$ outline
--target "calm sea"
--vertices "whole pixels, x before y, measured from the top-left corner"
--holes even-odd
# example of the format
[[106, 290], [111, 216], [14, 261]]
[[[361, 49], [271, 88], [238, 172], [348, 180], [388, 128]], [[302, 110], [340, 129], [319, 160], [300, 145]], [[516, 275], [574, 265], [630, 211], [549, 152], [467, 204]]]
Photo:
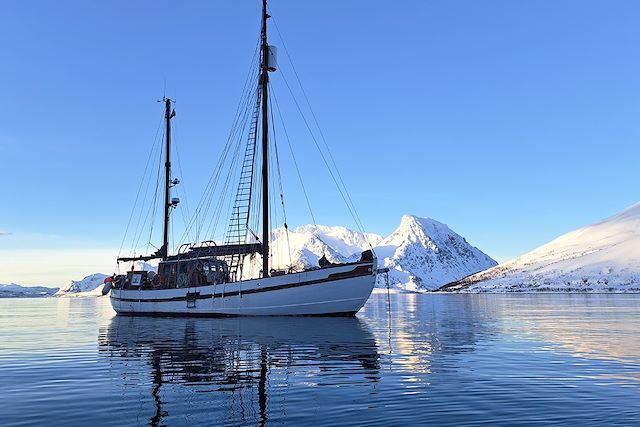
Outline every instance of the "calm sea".
[[386, 293], [376, 293], [356, 318], [254, 318], [198, 319], [115, 317], [107, 298], [0, 299], [0, 425], [114, 425], [456, 425], [603, 425], [640, 425], [640, 295], [439, 295], [391, 294], [389, 306]]

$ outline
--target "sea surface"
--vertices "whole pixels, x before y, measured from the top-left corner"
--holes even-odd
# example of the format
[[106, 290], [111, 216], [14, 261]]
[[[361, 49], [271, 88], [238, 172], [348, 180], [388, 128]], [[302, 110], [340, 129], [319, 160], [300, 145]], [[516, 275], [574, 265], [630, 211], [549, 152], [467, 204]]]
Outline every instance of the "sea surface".
[[394, 425], [537, 425], [640, 425], [640, 295], [571, 294], [464, 295], [416, 294], [375, 293], [356, 318], [236, 318], [216, 319], [140, 318], [115, 316], [107, 298], [0, 299], [0, 425], [121, 426], [152, 425]]

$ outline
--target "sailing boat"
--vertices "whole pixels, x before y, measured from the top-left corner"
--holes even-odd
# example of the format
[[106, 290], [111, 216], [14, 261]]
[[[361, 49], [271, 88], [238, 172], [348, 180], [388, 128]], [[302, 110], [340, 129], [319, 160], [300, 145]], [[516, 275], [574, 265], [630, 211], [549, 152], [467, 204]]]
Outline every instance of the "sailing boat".
[[[171, 179], [171, 120], [175, 115], [171, 99], [165, 97], [165, 165], [163, 223], [163, 244], [154, 254], [142, 256], [118, 258], [118, 262], [132, 262], [160, 260], [157, 273], [133, 268], [125, 274], [112, 276], [110, 299], [113, 307], [118, 314], [135, 315], [223, 316], [312, 315], [333, 315], [352, 316], [364, 306], [376, 282], [377, 263], [373, 249], [363, 251], [357, 261], [335, 264], [322, 258], [319, 266], [298, 271], [270, 269], [269, 168], [269, 73], [275, 71], [275, 48], [267, 43], [267, 0], [263, 0], [258, 87], [256, 93], [253, 147], [249, 142], [244, 159], [231, 224], [235, 238], [223, 244], [207, 241], [197, 244], [184, 245], [174, 254], [169, 254], [169, 227], [171, 210], [177, 206], [179, 199], [171, 196], [171, 188], [179, 182]], [[248, 226], [252, 202], [256, 156], [258, 116], [261, 120], [261, 175], [255, 175], [261, 178], [262, 238], [258, 237]], [[262, 255], [262, 269], [256, 278], [247, 278], [243, 271], [246, 256]]]

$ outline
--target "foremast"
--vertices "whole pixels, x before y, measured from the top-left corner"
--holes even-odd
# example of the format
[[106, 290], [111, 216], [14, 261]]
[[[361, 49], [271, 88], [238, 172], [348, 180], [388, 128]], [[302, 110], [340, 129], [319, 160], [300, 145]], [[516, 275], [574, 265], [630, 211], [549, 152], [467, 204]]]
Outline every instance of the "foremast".
[[165, 102], [165, 119], [166, 123], [165, 136], [165, 171], [164, 194], [163, 229], [163, 242], [161, 247], [154, 253], [150, 255], [143, 255], [136, 257], [124, 257], [118, 258], [118, 262], [141, 261], [146, 261], [154, 259], [159, 259], [166, 260], [168, 257], [170, 217], [171, 208], [177, 206], [179, 199], [171, 199], [170, 193], [172, 185], [178, 184], [178, 180], [171, 181], [171, 120], [176, 114], [172, 107], [172, 100], [164, 96], [161, 102]]
[[170, 198], [171, 178], [171, 125], [171, 118], [175, 116], [175, 112], [171, 107], [171, 99], [164, 97], [165, 107], [166, 133], [166, 137], [165, 170], [165, 183], [163, 229], [163, 243], [159, 252], [163, 261], [167, 259], [168, 255], [169, 235], [170, 210], [171, 206]]

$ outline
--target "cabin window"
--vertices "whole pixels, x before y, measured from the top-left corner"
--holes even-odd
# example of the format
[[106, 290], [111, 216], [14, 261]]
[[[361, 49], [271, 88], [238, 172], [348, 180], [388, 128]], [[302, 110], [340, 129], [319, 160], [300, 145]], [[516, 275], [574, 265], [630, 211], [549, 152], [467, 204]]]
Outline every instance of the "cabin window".
[[182, 273], [186, 273], [187, 271], [187, 263], [183, 263], [185, 262], [181, 263], [180, 262], [179, 268], [179, 272]]
[[160, 276], [164, 276], [170, 274], [171, 274], [171, 266], [168, 264], [160, 264], [158, 267], [158, 273]]
[[172, 264], [170, 265], [169, 274], [171, 275], [175, 275], [176, 273], [176, 264]]

